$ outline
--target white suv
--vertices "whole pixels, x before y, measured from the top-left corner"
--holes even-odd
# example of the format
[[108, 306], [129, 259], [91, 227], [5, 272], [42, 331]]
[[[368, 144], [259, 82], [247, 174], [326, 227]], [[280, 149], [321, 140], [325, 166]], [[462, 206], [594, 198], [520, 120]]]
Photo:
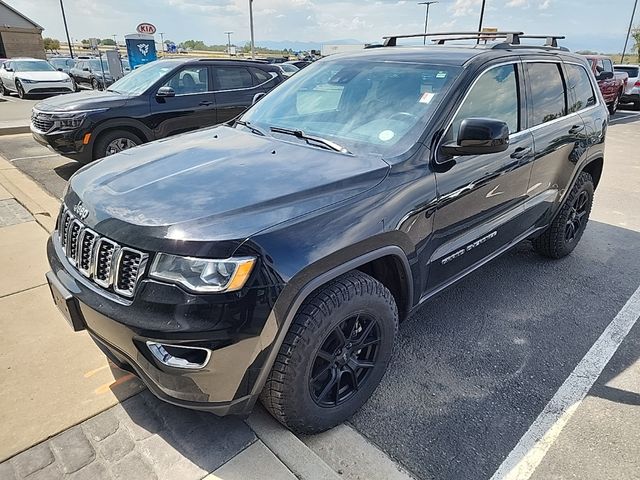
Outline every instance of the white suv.
[[628, 79], [625, 89], [621, 98], [621, 103], [633, 103], [635, 108], [636, 109], [640, 109], [640, 65], [627, 64], [625, 65], [614, 65], [614, 69], [616, 72], [627, 73], [629, 78]]
[[44, 60], [29, 58], [16, 58], [4, 61], [0, 69], [0, 90], [3, 95], [8, 95], [12, 92], [16, 92], [21, 99], [31, 94], [70, 93], [75, 91], [75, 86], [71, 78], [66, 73], [57, 70], [48, 62]]

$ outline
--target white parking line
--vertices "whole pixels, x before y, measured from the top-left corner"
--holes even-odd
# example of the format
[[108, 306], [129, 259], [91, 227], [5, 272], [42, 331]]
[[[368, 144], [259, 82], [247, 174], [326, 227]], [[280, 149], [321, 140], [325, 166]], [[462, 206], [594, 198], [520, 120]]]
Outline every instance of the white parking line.
[[491, 480], [525, 480], [529, 479], [559, 435], [607, 364], [640, 316], [640, 286], [589, 350], [531, 426], [491, 478]]
[[59, 154], [55, 154], [51, 153], [53, 154], [39, 155], [36, 156], [22, 157], [15, 158], [8, 160], [12, 163], [16, 161], [24, 160], [37, 159], [53, 157], [57, 157], [58, 155]]

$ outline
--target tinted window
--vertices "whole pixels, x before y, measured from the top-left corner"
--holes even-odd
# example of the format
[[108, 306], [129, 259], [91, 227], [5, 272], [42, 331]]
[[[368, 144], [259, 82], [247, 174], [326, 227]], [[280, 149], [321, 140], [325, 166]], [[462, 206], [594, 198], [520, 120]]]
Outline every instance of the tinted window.
[[259, 85], [264, 83], [268, 81], [272, 78], [268, 73], [260, 69], [256, 68], [250, 68], [251, 72], [252, 72], [256, 79], [256, 85]]
[[253, 88], [253, 79], [247, 68], [243, 67], [220, 67], [216, 68], [218, 83], [218, 88], [221, 90], [227, 90], [249, 88]]
[[539, 125], [548, 122], [566, 115], [566, 101], [564, 85], [559, 64], [553, 63], [525, 63], [528, 72], [533, 108], [532, 114], [533, 126]]
[[483, 73], [472, 87], [456, 115], [446, 138], [447, 141], [456, 140], [460, 124], [465, 118], [481, 117], [490, 118], [506, 122], [511, 133], [517, 132], [519, 128], [519, 115], [518, 82], [515, 65], [511, 64], [493, 68]]
[[620, 72], [627, 73], [630, 78], [635, 78], [639, 76], [639, 69], [638, 67], [628, 66], [616, 66], [614, 68], [616, 72]]
[[174, 75], [163, 85], [173, 88], [177, 96], [178, 95], [182, 95], [206, 92], [209, 88], [208, 67], [204, 66], [193, 66], [182, 69]]
[[596, 99], [594, 91], [587, 72], [583, 67], [577, 65], [567, 64], [566, 66], [567, 78], [567, 85], [571, 100], [568, 111], [570, 113], [576, 112], [590, 106], [595, 105]]

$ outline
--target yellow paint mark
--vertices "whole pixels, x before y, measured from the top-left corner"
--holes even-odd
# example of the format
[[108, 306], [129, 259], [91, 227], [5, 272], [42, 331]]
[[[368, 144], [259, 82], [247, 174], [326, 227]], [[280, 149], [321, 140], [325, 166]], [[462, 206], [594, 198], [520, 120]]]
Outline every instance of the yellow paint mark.
[[108, 363], [96, 369], [92, 370], [89, 371], [84, 374], [84, 378], [89, 378], [96, 374], [97, 373], [108, 368], [110, 368], [109, 367]]
[[132, 373], [128, 373], [120, 377], [110, 384], [106, 384], [102, 385], [95, 390], [95, 394], [99, 395], [107, 393], [115, 387], [124, 383], [136, 377]]

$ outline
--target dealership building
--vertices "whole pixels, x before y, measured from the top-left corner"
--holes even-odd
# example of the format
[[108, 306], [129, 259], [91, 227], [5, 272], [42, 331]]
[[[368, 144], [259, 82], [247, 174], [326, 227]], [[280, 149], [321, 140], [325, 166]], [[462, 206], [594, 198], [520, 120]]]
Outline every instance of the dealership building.
[[1, 0], [0, 1], [0, 58], [23, 57], [45, 58], [45, 54], [42, 34], [43, 28]]

